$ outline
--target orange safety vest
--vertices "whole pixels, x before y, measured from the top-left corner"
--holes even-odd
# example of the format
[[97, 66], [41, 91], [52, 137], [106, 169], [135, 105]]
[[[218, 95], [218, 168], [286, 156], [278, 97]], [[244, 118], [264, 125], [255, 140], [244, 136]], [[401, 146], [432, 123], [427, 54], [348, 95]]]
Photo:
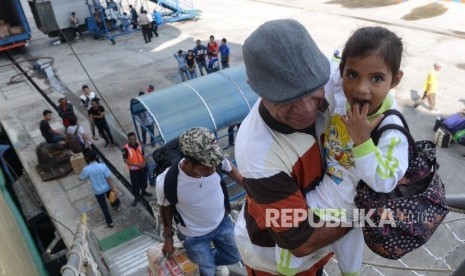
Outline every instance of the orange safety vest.
[[[142, 152], [142, 148], [140, 144], [138, 142], [138, 145], [136, 149], [135, 149], [127, 144], [124, 147], [127, 151], [128, 154], [127, 159], [130, 163], [139, 163], [144, 161], [144, 158]], [[127, 164], [129, 170], [138, 170], [141, 168], [140, 167]]]

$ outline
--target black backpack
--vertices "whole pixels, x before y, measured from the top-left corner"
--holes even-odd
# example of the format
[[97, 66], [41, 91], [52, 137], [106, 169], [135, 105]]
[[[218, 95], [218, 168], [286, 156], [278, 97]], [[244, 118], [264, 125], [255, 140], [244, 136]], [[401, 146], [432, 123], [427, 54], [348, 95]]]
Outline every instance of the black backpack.
[[174, 138], [166, 143], [161, 147], [155, 150], [152, 155], [154, 161], [155, 161], [156, 165], [154, 169], [154, 173], [155, 177], [156, 177], [162, 173], [168, 168], [169, 168], [174, 161], [178, 161], [182, 158], [182, 154], [179, 148], [178, 138]]
[[[182, 152], [180, 151], [178, 139], [180, 137], [177, 137], [167, 143], [160, 148], [154, 151], [153, 158], [156, 164], [154, 171], [156, 177], [165, 171], [169, 167], [168, 171], [166, 174], [164, 184], [164, 190], [165, 198], [170, 202], [172, 209], [173, 217], [176, 223], [185, 226], [183, 219], [177, 211], [176, 206], [178, 202], [177, 192], [179, 168], [178, 165], [183, 156]], [[216, 172], [220, 175], [220, 183], [224, 197], [224, 205], [227, 212], [231, 211], [227, 186], [223, 178], [223, 173], [227, 173], [221, 169], [221, 164], [216, 168]]]
[[73, 134], [66, 134], [65, 137], [65, 141], [68, 148], [75, 154], [83, 152], [84, 146], [80, 141], [78, 137], [78, 131], [80, 126], [76, 124], [76, 128]]

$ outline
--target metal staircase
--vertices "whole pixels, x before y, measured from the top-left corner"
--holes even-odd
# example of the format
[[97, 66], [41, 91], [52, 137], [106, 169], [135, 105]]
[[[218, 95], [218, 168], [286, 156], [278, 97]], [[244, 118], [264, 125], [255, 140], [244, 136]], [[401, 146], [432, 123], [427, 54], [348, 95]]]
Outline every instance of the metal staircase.
[[126, 275], [137, 276], [142, 275], [146, 276], [148, 272], [148, 259], [146, 251], [151, 246], [158, 242], [151, 237], [143, 234], [142, 235], [107, 251], [103, 252], [103, 256], [109, 267], [111, 275], [118, 275], [122, 276]]

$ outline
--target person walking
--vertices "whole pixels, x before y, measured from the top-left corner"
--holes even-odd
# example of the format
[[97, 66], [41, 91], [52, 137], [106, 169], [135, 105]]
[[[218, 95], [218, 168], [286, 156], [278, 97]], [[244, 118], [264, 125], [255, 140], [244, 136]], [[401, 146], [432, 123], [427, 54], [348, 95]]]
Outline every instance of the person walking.
[[151, 42], [151, 29], [149, 19], [147, 15], [147, 11], [145, 9], [140, 15], [138, 19], [138, 21], [141, 27], [143, 36], [145, 41], [145, 43], [147, 43]]
[[91, 107], [88, 111], [89, 117], [93, 122], [97, 128], [99, 133], [105, 141], [106, 142], [104, 147], [106, 147], [111, 143], [112, 146], [116, 146], [116, 143], [115, 143], [107, 122], [105, 116], [105, 111], [104, 107], [99, 104], [99, 99], [95, 98], [91, 100]]
[[127, 134], [128, 139], [128, 143], [122, 148], [122, 153], [124, 162], [127, 166], [129, 170], [130, 175], [130, 179], [132, 187], [132, 191], [134, 198], [133, 203], [132, 201], [131, 206], [135, 206], [142, 198], [142, 196], [146, 196], [150, 197], [153, 194], [146, 191], [148, 185], [147, 178], [147, 173], [146, 162], [141, 144], [137, 142], [136, 134], [133, 131]]
[[[394, 128], [384, 131], [375, 142], [371, 138], [373, 130], [387, 126], [395, 126], [405, 128], [399, 115], [383, 116], [384, 112], [398, 110], [398, 105], [389, 91], [400, 83], [404, 73], [400, 70], [403, 47], [402, 39], [391, 31], [381, 26], [359, 28], [353, 33], [345, 44], [339, 73], [343, 78], [343, 90], [348, 102], [346, 115], [333, 114], [323, 142], [326, 162], [326, 171], [318, 185], [306, 194], [307, 203], [313, 214], [318, 220], [331, 221], [338, 220], [353, 225], [358, 222], [354, 212], [357, 207], [354, 201], [357, 186], [362, 179], [374, 191], [381, 193], [389, 193], [393, 191], [406, 173], [409, 162], [409, 141], [403, 132]], [[331, 244], [336, 256], [342, 275], [361, 275], [363, 251], [365, 246], [362, 227], [354, 227], [345, 235]], [[296, 271], [303, 259], [291, 256], [289, 261], [283, 263], [281, 273], [286, 274], [286, 271]], [[277, 250], [277, 255], [287, 255], [289, 250]], [[376, 81], [378, 75], [382, 77], [382, 81]]]
[[[239, 171], [243, 177], [243, 184], [247, 192], [245, 204], [235, 224], [235, 240], [249, 275], [276, 275], [284, 268], [282, 260], [290, 260], [291, 256], [303, 257], [302, 264], [294, 271], [300, 275], [321, 275], [324, 266], [334, 255], [326, 246], [343, 236], [351, 228], [331, 227], [324, 224], [320, 227], [312, 227], [307, 219], [298, 218], [296, 213], [308, 213], [305, 192], [315, 187], [324, 173], [324, 151], [320, 144], [321, 138], [329, 123], [328, 103], [325, 99], [324, 85], [328, 82], [330, 75], [330, 66], [328, 58], [321, 52], [304, 26], [296, 20], [284, 19], [266, 22], [257, 29], [245, 40], [242, 49], [248, 82], [250, 86], [260, 97], [242, 123], [235, 140], [235, 155]], [[294, 49], [281, 52], [279, 59], [270, 58], [277, 49]], [[288, 253], [280, 256], [275, 255], [276, 247], [287, 249]], [[270, 210], [278, 223], [270, 223]], [[291, 222], [291, 226], [283, 225], [282, 220]]]
[[157, 23], [154, 15], [157, 12], [154, 10], [153, 12], [154, 14], [152, 14], [147, 15], [149, 21], [150, 27], [150, 33], [154, 32], [153, 33], [154, 36], [155, 34], [155, 37], [159, 37], [157, 36], [159, 35], [157, 31], [158, 29], [158, 25]]
[[[100, 207], [104, 215], [106, 221], [107, 227], [111, 228], [114, 227], [113, 219], [112, 218], [107, 205], [106, 200], [109, 196], [111, 191], [116, 192], [111, 176], [111, 172], [105, 164], [97, 162], [97, 153], [92, 150], [87, 153], [87, 157], [89, 164], [85, 166], [80, 174], [79, 179], [83, 181], [84, 180], [90, 179], [93, 191]], [[119, 210], [119, 201], [116, 201], [116, 204], [112, 206], [114, 210]]]
[[[219, 167], [238, 183], [242, 186], [242, 178], [235, 167], [226, 159], [226, 155], [222, 152], [213, 133], [205, 128], [193, 128], [184, 132], [179, 138], [179, 145], [183, 158], [158, 176], [156, 182], [157, 201], [160, 207], [163, 224], [163, 236], [165, 240], [162, 251], [165, 255], [169, 255], [174, 251], [173, 242], [173, 207], [178, 210], [180, 220], [176, 220], [179, 232], [186, 237], [183, 245], [190, 259], [199, 266], [200, 275], [229, 275], [226, 265], [234, 264], [240, 261], [240, 256], [234, 240], [234, 227], [231, 219], [226, 212], [224, 193], [221, 186], [221, 176], [217, 171]], [[165, 185], [177, 185], [174, 195], [170, 196]], [[177, 203], [173, 202], [173, 198], [177, 198]], [[210, 246], [214, 244], [214, 250]]]
[[427, 101], [428, 103], [428, 108], [430, 111], [434, 111], [438, 112], [437, 108], [436, 107], [436, 95], [438, 87], [439, 76], [439, 72], [442, 68], [442, 65], [439, 63], [434, 63], [433, 67], [429, 72], [426, 79], [423, 90], [424, 90], [424, 93], [421, 99], [415, 102], [413, 106], [413, 110], [414, 110], [424, 102]]

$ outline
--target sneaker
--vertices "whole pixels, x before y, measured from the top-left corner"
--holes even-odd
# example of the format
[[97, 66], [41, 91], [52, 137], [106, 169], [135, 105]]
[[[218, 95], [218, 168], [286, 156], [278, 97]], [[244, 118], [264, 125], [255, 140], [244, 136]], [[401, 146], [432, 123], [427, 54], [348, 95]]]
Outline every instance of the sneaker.
[[142, 196], [145, 196], [150, 197], [154, 194], [144, 191], [142, 192]]
[[217, 266], [215, 270], [215, 276], [229, 276], [229, 269], [225, 266]]
[[109, 228], [113, 228], [114, 227], [114, 223], [113, 222], [109, 224], [107, 224], [108, 229]]
[[133, 206], [133, 207], [137, 205], [138, 201], [139, 200], [135, 200], [131, 202], [131, 206]]
[[107, 148], [109, 144], [107, 141], [104, 146], [104, 148]]
[[97, 136], [93, 136], [93, 140], [98, 140], [98, 137]]

